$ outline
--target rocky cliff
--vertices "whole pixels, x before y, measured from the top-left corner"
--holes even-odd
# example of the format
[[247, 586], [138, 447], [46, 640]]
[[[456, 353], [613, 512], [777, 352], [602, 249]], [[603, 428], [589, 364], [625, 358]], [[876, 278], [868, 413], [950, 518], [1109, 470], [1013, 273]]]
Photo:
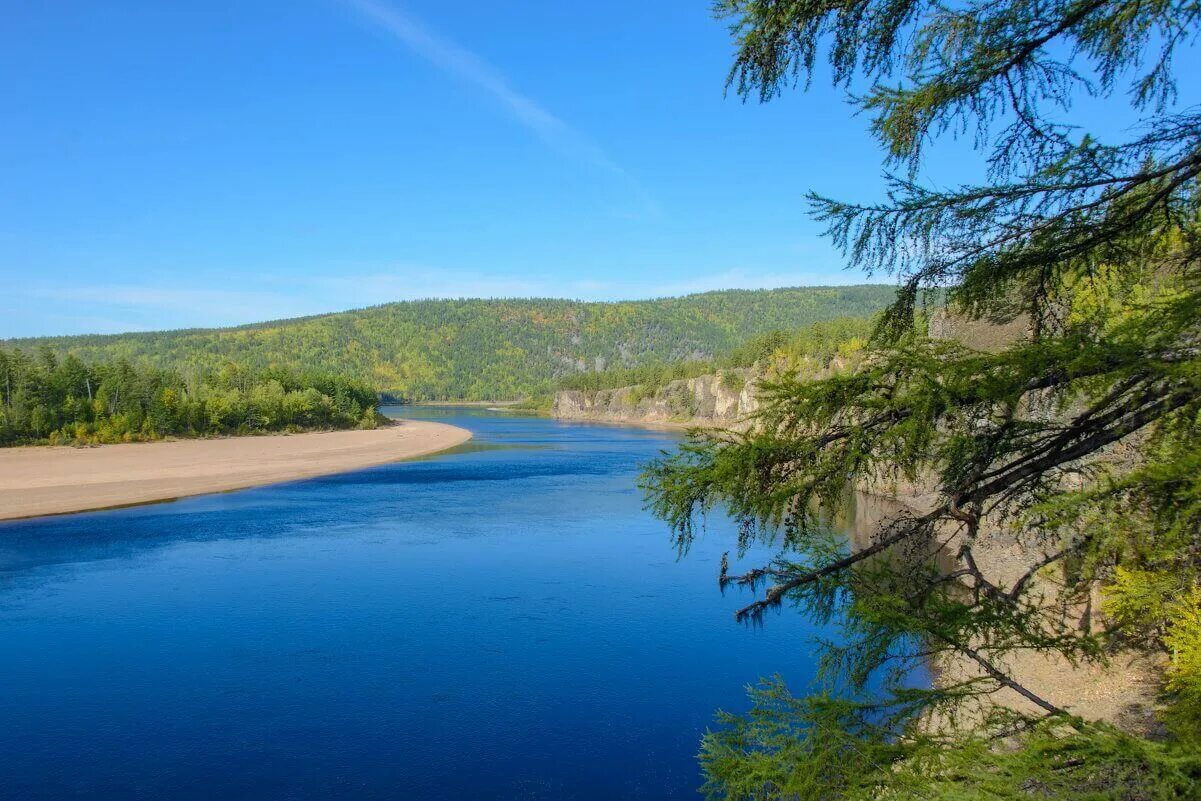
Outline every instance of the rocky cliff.
[[[643, 424], [671, 424], [737, 428], [758, 406], [754, 390], [762, 374], [751, 370], [733, 370], [691, 379], [674, 381], [656, 389], [634, 386], [595, 391], [561, 391], [554, 397], [553, 414], [561, 419]], [[1159, 666], [1134, 653], [1115, 654], [1112, 665], [1075, 666], [1055, 657], [1024, 652], [1010, 657], [1007, 667], [1019, 682], [1043, 687], [1048, 695], [1065, 708], [1137, 731], [1149, 731], [1154, 725]], [[853, 539], [862, 544], [876, 534], [880, 526], [903, 509], [921, 514], [938, 502], [938, 488], [931, 482], [880, 481], [860, 481], [854, 507], [843, 522]], [[1029, 323], [1023, 318], [1001, 324], [989, 321], [969, 321], [940, 311], [931, 321], [930, 334], [935, 339], [955, 339], [971, 349], [994, 352], [1029, 334]], [[1009, 584], [1036, 565], [1043, 556], [1038, 548], [1023, 547], [1007, 530], [990, 530], [973, 543], [973, 553], [980, 570]], [[965, 660], [948, 660], [935, 666], [939, 681], [947, 684], [979, 676], [978, 666]], [[810, 365], [814, 379], [848, 366], [839, 358], [827, 365]], [[1079, 625], [1091, 623], [1095, 602], [1072, 611], [1080, 615]], [[1017, 708], [1028, 708], [1025, 700], [1006, 690], [999, 699]], [[1103, 457], [1109, 459], [1132, 458], [1125, 443]], [[949, 570], [958, 542], [947, 542], [943, 556]], [[1055, 414], [1055, 410], [1030, 409], [1031, 414]]]
[[570, 390], [555, 393], [552, 410], [553, 416], [562, 419], [628, 423], [715, 426], [737, 426], [757, 407], [754, 377], [750, 370], [724, 370], [715, 374], [673, 381], [659, 388], [632, 386], [596, 391]]

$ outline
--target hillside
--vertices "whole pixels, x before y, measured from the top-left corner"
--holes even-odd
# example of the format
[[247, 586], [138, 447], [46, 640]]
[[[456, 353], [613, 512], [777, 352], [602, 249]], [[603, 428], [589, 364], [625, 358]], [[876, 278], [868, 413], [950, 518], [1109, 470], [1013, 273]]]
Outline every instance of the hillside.
[[[759, 407], [755, 392], [758, 383], [791, 373], [812, 381], [859, 365], [875, 322], [866, 318], [846, 317], [819, 322], [797, 330], [773, 331], [750, 338], [720, 359], [651, 364], [641, 368], [608, 370], [570, 376], [561, 380], [551, 400], [551, 415], [561, 419], [640, 424], [680, 424], [738, 428], [747, 422], [747, 415]], [[932, 340], [952, 340], [975, 351], [997, 352], [1029, 337], [1030, 321], [1024, 314], [1006, 322], [973, 320], [942, 307], [933, 309], [925, 325]]]
[[720, 359], [647, 365], [643, 367], [577, 374], [561, 380], [551, 402], [551, 415], [562, 419], [591, 420], [645, 424], [684, 424], [739, 428], [749, 413], [758, 406], [754, 392], [759, 381], [790, 372], [812, 377], [826, 374], [830, 368], [843, 369], [858, 363], [875, 321], [861, 317], [843, 317], [788, 331], [777, 330], [753, 336]]
[[509, 399], [551, 389], [558, 379], [576, 372], [723, 356], [753, 335], [777, 329], [794, 329], [839, 316], [869, 316], [891, 302], [896, 290], [886, 285], [851, 286], [719, 291], [674, 298], [621, 302], [583, 302], [553, 299], [407, 301], [314, 317], [283, 320], [233, 328], [9, 340], [4, 345], [29, 350], [45, 347], [89, 361], [125, 358], [133, 362], [180, 370], [217, 367], [231, 361], [253, 368], [317, 369], [367, 381], [378, 390], [411, 399]]

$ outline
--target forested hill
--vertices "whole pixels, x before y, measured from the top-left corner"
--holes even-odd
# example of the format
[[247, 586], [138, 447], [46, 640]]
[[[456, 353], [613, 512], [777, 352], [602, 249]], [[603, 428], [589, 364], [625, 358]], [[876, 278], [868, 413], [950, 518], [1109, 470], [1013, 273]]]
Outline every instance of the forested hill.
[[234, 328], [10, 340], [7, 346], [30, 350], [46, 346], [61, 354], [71, 353], [86, 361], [125, 359], [161, 368], [218, 367], [230, 361], [247, 367], [329, 371], [365, 381], [381, 391], [413, 399], [510, 399], [550, 389], [557, 380], [575, 372], [722, 356], [753, 335], [772, 330], [798, 328], [835, 317], [872, 315], [893, 300], [895, 288], [883, 285], [717, 291], [675, 298], [622, 302], [582, 302], [553, 299], [407, 301], [328, 315], [271, 322]]

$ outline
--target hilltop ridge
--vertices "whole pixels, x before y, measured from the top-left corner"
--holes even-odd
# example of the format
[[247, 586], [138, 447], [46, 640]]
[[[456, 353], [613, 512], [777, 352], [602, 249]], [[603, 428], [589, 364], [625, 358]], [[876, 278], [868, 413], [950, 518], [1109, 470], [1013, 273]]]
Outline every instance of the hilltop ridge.
[[28, 350], [45, 348], [89, 361], [120, 359], [186, 371], [212, 369], [231, 361], [252, 367], [327, 370], [365, 381], [381, 392], [416, 400], [478, 400], [516, 398], [550, 390], [558, 379], [578, 372], [722, 356], [755, 334], [777, 329], [793, 329], [841, 316], [871, 316], [896, 297], [893, 285], [862, 285], [719, 291], [650, 300], [591, 302], [556, 299], [456, 299], [401, 301], [356, 310], [224, 328], [14, 339], [2, 344]]

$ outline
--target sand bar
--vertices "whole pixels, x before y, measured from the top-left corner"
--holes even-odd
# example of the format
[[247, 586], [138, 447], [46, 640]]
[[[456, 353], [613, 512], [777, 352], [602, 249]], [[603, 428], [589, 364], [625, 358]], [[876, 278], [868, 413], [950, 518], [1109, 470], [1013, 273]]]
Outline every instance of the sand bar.
[[425, 421], [403, 421], [380, 429], [119, 444], [87, 448], [43, 446], [0, 448], [0, 520], [92, 510], [232, 490], [352, 470], [441, 451], [469, 440], [472, 433], [459, 427]]

